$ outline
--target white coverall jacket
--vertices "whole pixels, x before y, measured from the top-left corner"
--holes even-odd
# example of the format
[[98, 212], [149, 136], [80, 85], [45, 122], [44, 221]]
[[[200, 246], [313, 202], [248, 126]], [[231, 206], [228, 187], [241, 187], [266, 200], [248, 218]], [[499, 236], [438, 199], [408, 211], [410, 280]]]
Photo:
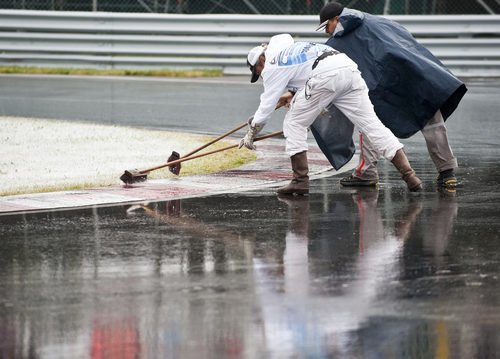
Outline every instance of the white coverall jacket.
[[380, 121], [377, 117], [368, 96], [368, 89], [358, 70], [356, 65], [347, 55], [339, 53], [326, 57], [317, 63], [316, 69], [312, 69], [313, 64], [317, 58], [325, 52], [330, 52], [334, 51], [331, 47], [321, 44], [306, 42], [295, 42], [289, 34], [280, 34], [271, 38], [265, 53], [266, 61], [261, 75], [265, 89], [260, 98], [260, 104], [252, 119], [252, 125], [266, 123], [271, 116], [281, 95], [289, 89], [298, 90], [285, 117], [283, 127], [286, 143], [286, 152], [290, 156], [307, 150], [307, 129], [326, 106], [332, 103], [350, 119], [358, 128], [360, 132], [369, 138], [372, 143], [386, 159], [392, 160], [397, 150], [404, 147], [392, 133]]

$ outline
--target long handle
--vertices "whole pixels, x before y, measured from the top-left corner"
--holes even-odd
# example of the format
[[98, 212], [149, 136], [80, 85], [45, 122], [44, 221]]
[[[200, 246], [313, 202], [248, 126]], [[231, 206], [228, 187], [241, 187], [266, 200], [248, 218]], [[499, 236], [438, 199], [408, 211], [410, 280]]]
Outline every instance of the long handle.
[[[145, 174], [149, 172], [179, 163], [190, 160], [209, 155], [215, 153], [223, 151], [237, 147], [240, 144], [235, 144], [207, 152], [200, 154], [181, 158], [177, 160], [171, 161], [161, 165], [154, 167], [138, 171], [139, 174]], [[279, 135], [283, 133], [283, 131], [279, 131], [273, 133], [256, 138], [253, 142], [262, 140]]]
[[181, 157], [184, 158], [185, 158], [190, 156], [197, 152], [224, 138], [235, 132], [248, 125], [248, 123], [246, 122], [241, 125], [226, 133], [207, 143], [200, 147], [192, 151], [184, 156]]

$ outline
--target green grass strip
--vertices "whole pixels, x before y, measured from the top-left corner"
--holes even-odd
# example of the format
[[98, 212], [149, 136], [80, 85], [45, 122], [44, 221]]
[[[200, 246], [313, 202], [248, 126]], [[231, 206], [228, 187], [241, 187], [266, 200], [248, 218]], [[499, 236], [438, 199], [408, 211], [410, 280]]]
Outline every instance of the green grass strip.
[[5, 74], [32, 74], [67, 75], [109, 76], [148, 76], [171, 77], [183, 77], [187, 78], [206, 77], [221, 77], [223, 74], [222, 70], [171, 70], [167, 69], [155, 70], [122, 70], [116, 69], [108, 70], [68, 68], [49, 68], [33, 67], [11, 66], [0, 66], [0, 73]]

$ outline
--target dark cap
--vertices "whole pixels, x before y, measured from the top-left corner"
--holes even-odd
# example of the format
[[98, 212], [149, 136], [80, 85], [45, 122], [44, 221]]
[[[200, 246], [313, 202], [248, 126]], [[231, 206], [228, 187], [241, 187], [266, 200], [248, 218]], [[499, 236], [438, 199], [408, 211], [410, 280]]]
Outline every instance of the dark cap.
[[344, 6], [336, 2], [332, 2], [327, 4], [321, 9], [320, 14], [320, 24], [316, 30], [317, 31], [319, 31], [325, 28], [327, 24], [328, 20], [329, 20], [339, 15], [340, 15], [344, 8]]

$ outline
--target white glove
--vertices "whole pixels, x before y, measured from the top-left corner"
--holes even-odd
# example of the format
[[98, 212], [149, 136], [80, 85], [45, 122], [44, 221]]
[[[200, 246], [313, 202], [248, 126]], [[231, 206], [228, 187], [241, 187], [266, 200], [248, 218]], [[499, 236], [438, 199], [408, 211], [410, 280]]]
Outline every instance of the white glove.
[[254, 144], [253, 143], [259, 132], [264, 128], [265, 124], [266, 123], [256, 124], [252, 127], [251, 123], [253, 119], [253, 115], [248, 121], [248, 129], [246, 135], [242, 138], [238, 147], [240, 149], [244, 146], [249, 149], [251, 150], [255, 150], [256, 148]]

